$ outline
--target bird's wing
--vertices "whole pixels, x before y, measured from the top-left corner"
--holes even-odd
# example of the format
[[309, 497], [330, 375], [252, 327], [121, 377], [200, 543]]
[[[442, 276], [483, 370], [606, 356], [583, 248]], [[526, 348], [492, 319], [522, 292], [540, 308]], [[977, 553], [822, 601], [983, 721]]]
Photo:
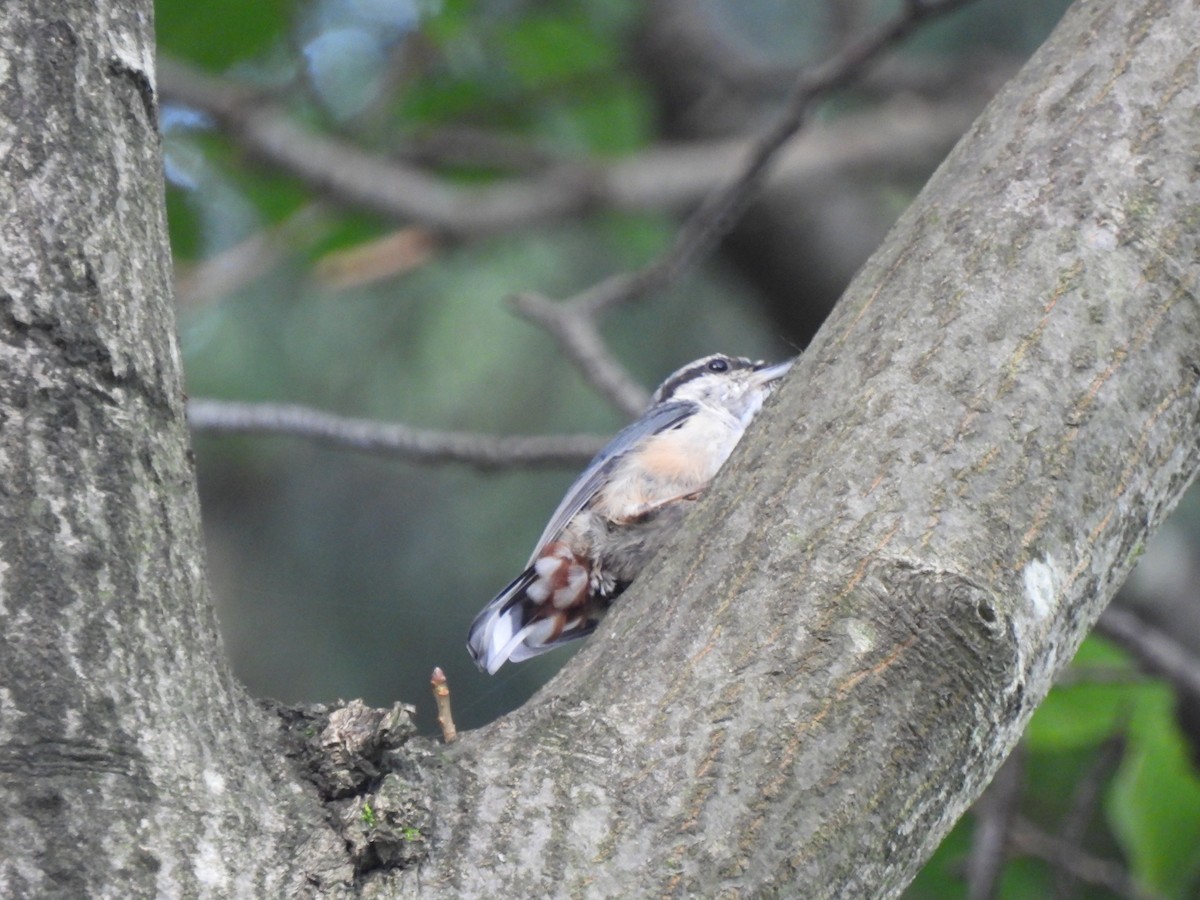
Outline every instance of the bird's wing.
[[471, 624], [468, 635], [468, 647], [478, 666], [493, 674], [507, 659], [520, 660], [541, 652], [555, 644], [586, 635], [595, 627], [595, 621], [582, 621], [568, 633], [552, 640], [547, 637], [535, 640], [535, 646], [522, 649], [538, 629], [551, 629], [556, 624], [554, 618], [531, 619], [523, 606], [526, 598], [525, 591], [536, 577], [533, 564], [546, 544], [557, 539], [573, 517], [593, 499], [621, 458], [646, 438], [677, 425], [697, 410], [697, 404], [689, 401], [675, 401], [659, 405], [617, 434], [593, 459], [572, 485], [550, 519], [524, 571], [484, 607]]
[[539, 539], [527, 565], [532, 565], [543, 547], [558, 537], [572, 518], [592, 500], [604, 484], [607, 477], [623, 456], [645, 438], [674, 427], [694, 413], [699, 408], [696, 403], [689, 401], [675, 401], [662, 404], [651, 409], [642, 417], [620, 431], [593, 459], [568, 490]]

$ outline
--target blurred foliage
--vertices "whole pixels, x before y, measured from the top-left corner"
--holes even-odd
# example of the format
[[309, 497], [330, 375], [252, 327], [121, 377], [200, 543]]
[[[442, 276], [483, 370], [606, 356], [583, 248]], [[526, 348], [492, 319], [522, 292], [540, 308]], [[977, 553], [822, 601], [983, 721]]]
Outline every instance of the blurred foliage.
[[261, 0], [250, 4], [237, 0], [212, 0], [203, 4], [180, 2], [158, 2], [155, 8], [155, 29], [160, 52], [187, 59], [214, 71], [222, 71], [237, 63], [254, 59], [271, 50], [287, 34], [294, 5], [286, 0]]
[[[180, 326], [191, 395], [298, 402], [342, 413], [442, 428], [513, 434], [616, 430], [622, 420], [592, 393], [541, 332], [509, 313], [504, 297], [526, 289], [564, 298], [610, 273], [642, 264], [669, 243], [675, 223], [665, 216], [598, 216], [578, 223], [435, 249], [431, 258], [385, 279], [338, 286], [319, 276], [324, 260], [393, 232], [397, 224], [330, 206], [304, 184], [253, 165], [202, 116], [169, 107], [163, 114], [170, 222], [181, 286]], [[233, 664], [252, 691], [292, 702], [361, 696], [369, 702], [418, 701], [427, 730], [434, 727], [427, 677], [434, 664], [446, 669], [461, 727], [475, 727], [524, 701], [570, 654], [552, 653], [489, 678], [476, 672], [461, 643], [472, 614], [515, 573], [571, 476], [570, 471], [481, 474], [458, 467], [425, 467], [315, 448], [294, 439], [198, 439], [197, 450], [214, 591]], [[631, 0], [275, 0], [264, 2], [158, 0], [157, 23], [162, 53], [268, 89], [300, 122], [350, 138], [380, 154], [403, 152], [411, 140], [447, 127], [497, 130], [551, 156], [585, 159], [624, 154], [655, 141], [657, 99], [632, 62], [631, 36], [643, 7]], [[1141, 886], [1167, 898], [1196, 897], [1200, 884], [1200, 785], [1175, 721], [1172, 693], [1161, 683], [1134, 678], [1118, 683], [1080, 683], [1054, 691], [1028, 729], [1023, 816], [1050, 834], [1064, 821], [1084, 771], [1115, 738], [1125, 742], [1119, 764], [1104, 776], [1100, 805], [1085, 834], [1086, 851], [1124, 864]], [[773, 359], [790, 354], [793, 341], [767, 321], [752, 290], [714, 258], [652, 300], [620, 311], [606, 323], [606, 335], [622, 360], [648, 386], [683, 361], [718, 349]], [[796, 61], [818, 55], [829, 42], [836, 3], [702, 0], [735, 40], [774, 60]], [[991, 1], [957, 14], [917, 37], [907, 52], [920, 56], [971, 53], [973, 48], [1027, 54], [1042, 40], [1066, 3]], [[962, 897], [973, 823], [966, 817], [909, 889], [910, 898]], [[1006, 866], [1000, 898], [1053, 897], [1060, 876], [1045, 862], [1025, 857]], [[232, 283], [208, 281], [214, 261], [254, 240], [264, 241], [256, 267]], [[1093, 638], [1076, 663], [1133, 672], [1124, 655]], [[475, 181], [496, 176], [488, 165], [447, 164], [446, 176]], [[881, 204], [897, 206], [908, 187], [881, 184]], [[1075, 898], [1114, 896], [1101, 888], [1079, 884]], [[876, 16], [895, 4], [863, 3]]]
[[[1142, 678], [1123, 652], [1095, 636], [1086, 640], [1067, 675], [1078, 674], [1081, 680], [1055, 688], [1036, 712], [1024, 736], [1025, 766], [1020, 816], [1052, 835], [1070, 815], [1078, 791], [1099, 790], [1099, 806], [1089, 818], [1081, 847], [1098, 859], [1123, 858], [1135, 882], [1156, 897], [1195, 898], [1200, 882], [1200, 775], [1189, 760], [1187, 744], [1177, 727], [1172, 690], [1159, 681]], [[968, 816], [959, 823], [908, 891], [909, 900], [962, 896], [961, 874], [976, 823]], [[1003, 900], [1057, 896], [1055, 867], [1038, 859], [1007, 867], [998, 897]], [[1119, 750], [1117, 765], [1106, 771], [1095, 765], [1115, 741]], [[1084, 898], [1114, 896], [1103, 888], [1079, 884], [1073, 896]], [[1092, 680], [1096, 671], [1103, 671], [1111, 681]]]

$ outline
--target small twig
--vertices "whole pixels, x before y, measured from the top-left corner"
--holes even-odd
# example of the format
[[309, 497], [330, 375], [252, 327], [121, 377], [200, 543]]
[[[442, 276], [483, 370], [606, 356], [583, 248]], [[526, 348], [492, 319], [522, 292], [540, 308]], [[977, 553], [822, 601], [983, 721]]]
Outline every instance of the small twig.
[[758, 191], [772, 162], [782, 146], [804, 125], [817, 100], [852, 81], [887, 50], [897, 45], [926, 19], [968, 4], [973, 0], [908, 0], [901, 12], [875, 30], [852, 42], [824, 62], [802, 73], [775, 123], [755, 141], [737, 177], [729, 184], [710, 193], [680, 229], [670, 247], [651, 263], [632, 273], [621, 273], [604, 280], [587, 291], [586, 309], [593, 314], [643, 296], [666, 285], [697, 258], [707, 253], [729, 231]]
[[523, 317], [539, 325], [555, 339], [567, 357], [572, 360], [584, 378], [619, 410], [631, 418], [641, 414], [650, 396], [610, 352], [585, 304], [586, 298], [584, 303], [559, 303], [536, 294], [527, 292], [511, 296], [510, 302], [513, 309]]
[[711, 250], [731, 229], [762, 186], [782, 147], [801, 129], [817, 99], [853, 80], [885, 51], [899, 43], [926, 18], [964, 5], [972, 0], [910, 0], [896, 17], [800, 75], [778, 120], [750, 146], [734, 180], [709, 192], [677, 233], [670, 247], [648, 264], [634, 271], [614, 274], [561, 303], [525, 294], [513, 301], [519, 312], [544, 327], [590, 382], [618, 407], [630, 415], [640, 412], [645, 394], [628, 386], [635, 383], [604, 346], [595, 322], [605, 311], [666, 287], [697, 259]]
[[543, 467], [551, 465], [574, 467], [584, 465], [604, 444], [605, 438], [583, 435], [516, 437], [421, 429], [402, 424], [338, 416], [304, 406], [266, 403], [243, 403], [194, 398], [188, 402], [188, 422], [194, 431], [221, 434], [272, 434], [293, 436], [340, 448], [397, 457], [428, 464], [462, 463], [482, 469]]
[[434, 667], [431, 677], [431, 686], [437, 708], [437, 720], [441, 728], [444, 742], [448, 744], [454, 742], [457, 737], [457, 730], [452, 716], [450, 698], [450, 693], [443, 670], [439, 667]]
[[1042, 860], [1053, 866], [1066, 870], [1083, 883], [1103, 888], [1120, 897], [1130, 900], [1157, 900], [1157, 895], [1140, 888], [1129, 873], [1118, 863], [1090, 855], [1056, 836], [1043, 831], [1025, 819], [1019, 818], [1014, 824], [1010, 841], [1011, 849], [1018, 854]]
[[1005, 853], [1010, 831], [1018, 810], [1025, 766], [1025, 755], [1023, 745], [1018, 744], [997, 773], [990, 786], [974, 805], [975, 826], [966, 871], [968, 900], [991, 900], [997, 895], [1000, 877], [1005, 861]]
[[1200, 659], [1168, 634], [1148, 623], [1135, 614], [1121, 607], [1110, 605], [1102, 614], [1096, 626], [1096, 632], [1110, 639], [1135, 656], [1144, 669], [1168, 680], [1179, 690], [1200, 698]]

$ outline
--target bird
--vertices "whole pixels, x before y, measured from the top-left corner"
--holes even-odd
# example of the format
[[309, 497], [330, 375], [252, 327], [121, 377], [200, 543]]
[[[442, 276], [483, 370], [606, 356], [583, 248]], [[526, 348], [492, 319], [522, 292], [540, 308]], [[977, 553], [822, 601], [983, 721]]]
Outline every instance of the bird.
[[611, 604], [677, 530], [741, 438], [747, 426], [794, 360], [771, 364], [717, 353], [694, 361], [673, 372], [655, 390], [644, 414], [617, 434], [591, 461], [569, 489], [545, 528], [524, 570], [480, 611], [469, 627], [467, 646], [479, 669], [493, 675], [506, 661], [519, 662], [592, 633]]

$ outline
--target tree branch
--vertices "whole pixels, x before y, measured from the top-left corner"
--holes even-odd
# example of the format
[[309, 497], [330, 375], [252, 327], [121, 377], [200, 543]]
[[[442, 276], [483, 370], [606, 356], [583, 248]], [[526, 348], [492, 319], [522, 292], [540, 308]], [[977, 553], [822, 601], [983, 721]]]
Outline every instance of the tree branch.
[[1140, 888], [1125, 869], [1118, 863], [1090, 855], [1059, 837], [1045, 832], [1026, 820], [1019, 818], [1012, 833], [1011, 848], [1016, 853], [1045, 861], [1054, 867], [1068, 873], [1075, 879], [1082, 883], [1102, 888], [1125, 900], [1156, 900], [1155, 895]]
[[184, 392], [174, 325], [154, 76], [153, 10], [150, 0], [6, 4], [0, 14], [0, 55], [9, 74], [0, 79], [0, 200], [5, 222], [0, 239], [0, 443], [6, 486], [0, 496], [0, 891], [7, 896], [303, 896], [312, 890], [308, 861], [335, 849], [347, 874], [346, 846], [328, 825], [327, 812], [282, 756], [276, 728], [230, 675], [216, 629], [206, 578], [194, 466], [184, 421]]
[[587, 435], [569, 435], [538, 437], [515, 437], [422, 429], [403, 424], [340, 416], [300, 405], [232, 402], [196, 398], [188, 402], [188, 421], [193, 431], [215, 434], [267, 434], [297, 437], [325, 445], [383, 456], [396, 457], [427, 464], [463, 463], [480, 469], [543, 467], [549, 465], [581, 466], [602, 448], [605, 438]]
[[1097, 632], [1115, 642], [1133, 655], [1146, 670], [1171, 682], [1178, 690], [1200, 698], [1200, 661], [1186, 648], [1164, 632], [1144, 621], [1128, 609], [1113, 605], [1105, 609], [1097, 624]]
[[590, 293], [585, 291], [572, 301], [558, 302], [531, 292], [518, 293], [510, 298], [511, 307], [523, 317], [543, 328], [555, 341], [566, 357], [573, 362], [587, 382], [591, 385], [617, 409], [633, 419], [644, 411], [650, 395], [633, 377], [612, 353], [600, 332], [590, 301]]
[[[482, 186], [466, 186], [397, 160], [376, 156], [350, 143], [301, 128], [273, 100], [247, 88], [166, 58], [159, 63], [159, 83], [164, 99], [207, 112], [232, 139], [255, 157], [302, 180], [339, 203], [375, 212], [402, 222], [420, 224], [450, 236], [470, 238], [552, 223], [599, 209], [633, 212], [674, 212], [688, 209], [715, 187], [728, 182], [741, 165], [752, 142], [745, 139], [720, 140], [678, 147], [655, 147], [616, 162], [555, 163], [537, 177], [513, 178]], [[977, 102], [925, 103], [909, 99], [816, 127], [781, 154], [776, 178], [779, 182], [820, 181], [839, 173], [872, 171], [900, 175], [928, 171], [947, 151], [978, 111]]]
[[592, 316], [665, 287], [695, 260], [710, 251], [730, 229], [763, 184], [782, 147], [802, 128], [817, 101], [854, 80], [888, 51], [898, 45], [926, 20], [966, 5], [974, 0], [926, 0], [906, 3], [893, 18], [847, 46], [822, 63], [802, 72], [776, 121], [752, 143], [733, 181], [711, 191], [678, 231], [670, 247], [649, 264], [633, 272], [614, 275], [589, 288], [575, 303]]

